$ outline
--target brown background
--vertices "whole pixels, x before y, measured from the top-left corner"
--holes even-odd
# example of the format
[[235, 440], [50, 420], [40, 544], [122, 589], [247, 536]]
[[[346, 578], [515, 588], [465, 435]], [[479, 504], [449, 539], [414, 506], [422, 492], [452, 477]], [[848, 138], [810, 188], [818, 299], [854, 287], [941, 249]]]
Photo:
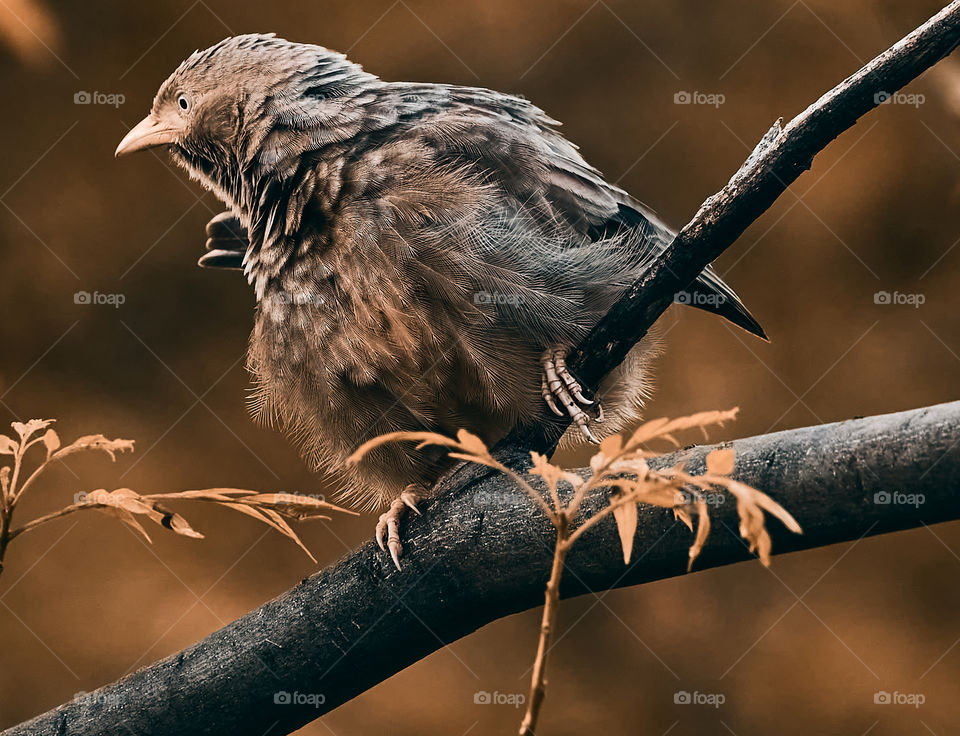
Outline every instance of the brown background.
[[[197, 269], [206, 219], [220, 206], [160, 156], [114, 161], [116, 142], [146, 112], [157, 86], [186, 54], [236, 32], [265, 31], [338, 48], [386, 79], [456, 82], [525, 94], [558, 119], [589, 160], [677, 226], [722, 184], [776, 117], [792, 115], [938, 9], [937, 0], [716, 0], [581, 0], [510, 2], [504, 0], [241, 3], [218, 0], [52, 2], [46, 9], [13, 0], [0, 12], [6, 45], [0, 58], [2, 169], [0, 173], [0, 418], [56, 417], [65, 438], [96, 431], [137, 440], [137, 453], [116, 463], [89, 458], [51, 475], [19, 509], [21, 521], [67, 503], [76, 491], [102, 487], [161, 491], [221, 485], [323, 493], [323, 481], [309, 473], [283, 438], [247, 419], [242, 361], [254, 300], [240, 276]], [[958, 719], [960, 526], [951, 524], [778, 558], [770, 571], [749, 563], [563, 604], [543, 733], [678, 734], [726, 733], [948, 734]], [[651, 416], [739, 405], [743, 418], [718, 439], [956, 400], [960, 370], [960, 328], [956, 316], [960, 137], [952, 69], [929, 73], [906, 91], [925, 96], [925, 104], [883, 106], [841, 137], [718, 264], [773, 338], [767, 345], [706, 315], [673, 309]], [[292, 544], [243, 517], [219, 510], [182, 508], [208, 539], [199, 542], [155, 531], [153, 548], [102, 514], [86, 514], [58, 521], [13, 544], [0, 585], [0, 726], [12, 724], [180, 649], [283, 591], [316, 568]], [[475, 706], [475, 691], [526, 692], [539, 613], [504, 619], [428, 658], [303, 730], [301, 734], [479, 734], [511, 732], [521, 714], [508, 706]], [[373, 518], [303, 527], [304, 538], [324, 566], [369, 537]], [[873, 705], [877, 690], [925, 694], [923, 708]], [[674, 705], [677, 690], [725, 694], [722, 708]], [[123, 307], [74, 305], [77, 290], [125, 294]], [[922, 307], [875, 305], [878, 290], [925, 295]], [[125, 94], [122, 106], [72, 104], [78, 90]], [[724, 94], [721, 107], [673, 104], [678, 91]]]

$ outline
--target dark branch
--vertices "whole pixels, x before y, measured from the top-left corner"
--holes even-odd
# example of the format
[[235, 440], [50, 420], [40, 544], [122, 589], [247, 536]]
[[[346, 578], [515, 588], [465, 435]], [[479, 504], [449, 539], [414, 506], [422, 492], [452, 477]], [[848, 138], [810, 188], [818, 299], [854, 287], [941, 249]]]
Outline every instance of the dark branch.
[[[663, 254], [599, 322], [568, 361], [572, 369], [584, 383], [595, 390], [603, 378], [624, 360], [626, 355], [671, 304], [676, 293], [687, 288], [707, 266], [735, 242], [812, 163], [814, 157], [862, 116], [949, 54], [960, 44], [960, 2], [954, 2], [823, 96], [782, 128], [779, 121], [768, 131], [749, 158], [721, 191], [709, 198]], [[553, 449], [567, 425], [545, 413], [545, 423], [511, 435], [506, 443], [545, 452]]]
[[[109, 686], [5, 732], [6, 736], [44, 734], [272, 734], [289, 733], [439, 648], [500, 617], [539, 605], [552, 554], [553, 528], [517, 489], [498, 476], [462, 466], [441, 483], [429, 514], [408, 524], [404, 571], [395, 573], [388, 558], [370, 544], [285, 594], [188, 649]], [[774, 546], [781, 553], [960, 517], [955, 487], [960, 470], [960, 402], [905, 413], [768, 435], [737, 442], [737, 478], [774, 494], [796, 517], [807, 533], [797, 538], [773, 525]], [[816, 154], [878, 103], [878, 94], [896, 92], [960, 44], [960, 4], [958, 0], [837, 87], [783, 128], [777, 123], [725, 188], [708, 200], [653, 267], [598, 324], [571, 360], [572, 367], [588, 385], [596, 387], [699, 272], [734, 242], [811, 163]], [[636, 562], [624, 573], [617, 536], [609, 519], [587, 534], [568, 556], [564, 596], [636, 584], [683, 573], [691, 537], [664, 510], [644, 509], [636, 540]], [[746, 559], [732, 503], [717, 510], [713, 535], [697, 565], [702, 569]], [[530, 450], [550, 451], [565, 427], [553, 422], [512, 434], [498, 451], [507, 465], [524, 466]], [[323, 707], [274, 704], [275, 692], [323, 694]], [[922, 505], [874, 503], [876, 493], [923, 495]], [[708, 448], [697, 448], [665, 459], [669, 463], [686, 460], [695, 473]], [[583, 513], [593, 513], [603, 501], [594, 498]]]
[[[411, 521], [402, 574], [394, 571], [389, 560], [372, 543], [188, 649], [87, 696], [5, 732], [5, 736], [125, 734], [230, 734], [255, 736], [289, 733], [440, 648], [499, 618], [540, 605], [553, 551], [554, 529], [521, 491], [501, 476], [439, 495], [425, 515]], [[781, 553], [960, 518], [956, 481], [960, 473], [960, 401], [919, 410], [783, 432], [735, 441], [737, 478], [769, 491], [796, 516], [806, 533], [797, 537], [771, 522], [774, 550]], [[616, 531], [609, 517], [579, 540], [568, 557], [562, 594], [566, 597], [685, 574], [691, 534], [665, 510], [642, 507], [632, 566], [624, 568]], [[702, 570], [750, 558], [739, 536], [736, 510], [732, 501], [712, 510], [714, 530], [696, 567]], [[274, 704], [275, 692], [323, 694], [322, 707]], [[696, 447], [661, 459], [664, 465], [682, 461], [697, 472], [711, 447]], [[605, 501], [593, 497], [582, 513], [592, 516]]]

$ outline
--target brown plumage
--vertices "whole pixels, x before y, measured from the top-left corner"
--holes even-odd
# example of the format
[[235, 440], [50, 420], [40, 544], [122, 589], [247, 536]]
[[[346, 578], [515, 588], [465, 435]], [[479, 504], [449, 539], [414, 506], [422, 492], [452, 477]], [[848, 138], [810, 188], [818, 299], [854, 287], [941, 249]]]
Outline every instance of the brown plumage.
[[[464, 427], [493, 444], [515, 426], [542, 417], [541, 358], [547, 349], [571, 349], [673, 237], [669, 230], [628, 194], [605, 181], [556, 130], [557, 123], [524, 99], [487, 90], [434, 84], [384, 82], [332, 51], [261, 35], [233, 37], [187, 59], [160, 88], [150, 115], [121, 144], [117, 154], [156, 145], [166, 145], [177, 162], [224, 201], [230, 211], [209, 224], [208, 252], [200, 265], [243, 268], [258, 299], [248, 364], [256, 383], [253, 413], [286, 429], [317, 468], [341, 475], [346, 498], [367, 509], [382, 506], [410, 484], [429, 489], [445, 465], [443, 459], [400, 444], [381, 448], [344, 476], [344, 459], [365, 440], [388, 431], [428, 429], [451, 434]], [[637, 345], [626, 362], [605, 381], [600, 393], [606, 412], [603, 432], [614, 432], [636, 417], [649, 388], [649, 364], [656, 343], [649, 337]], [[762, 331], [729, 287], [708, 269], [686, 299], [762, 336]], [[581, 439], [575, 427], [567, 439]]]

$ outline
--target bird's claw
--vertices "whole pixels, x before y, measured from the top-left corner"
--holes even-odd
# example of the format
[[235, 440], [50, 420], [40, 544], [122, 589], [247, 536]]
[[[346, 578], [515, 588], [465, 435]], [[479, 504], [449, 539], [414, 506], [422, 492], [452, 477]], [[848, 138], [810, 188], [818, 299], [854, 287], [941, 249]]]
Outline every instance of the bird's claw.
[[402, 552], [402, 546], [399, 533], [399, 522], [409, 509], [418, 515], [422, 515], [416, 505], [418, 498], [417, 494], [408, 487], [397, 498], [392, 501], [388, 510], [380, 515], [376, 528], [375, 536], [377, 543], [381, 550], [385, 551], [389, 550], [390, 555], [398, 571], [402, 569], [398, 560]]
[[[599, 441], [592, 432], [589, 425], [591, 420], [582, 407], [595, 406], [597, 413], [596, 422], [602, 422], [604, 415], [602, 405], [599, 401], [588, 399], [583, 393], [582, 387], [566, 367], [566, 352], [561, 349], [549, 349], [542, 358], [543, 376], [541, 384], [541, 393], [549, 408], [558, 416], [568, 415], [579, 428], [582, 434], [592, 443], [599, 445]], [[558, 407], [557, 400], [564, 406], [565, 412]]]

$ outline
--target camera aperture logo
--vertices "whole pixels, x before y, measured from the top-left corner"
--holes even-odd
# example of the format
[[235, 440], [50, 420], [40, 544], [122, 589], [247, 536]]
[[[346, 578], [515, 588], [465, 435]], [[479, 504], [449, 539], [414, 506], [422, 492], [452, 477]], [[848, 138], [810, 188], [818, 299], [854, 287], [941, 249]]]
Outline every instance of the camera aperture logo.
[[924, 693], [902, 693], [898, 691], [889, 692], [887, 691], [878, 691], [874, 694], [873, 701], [875, 705], [909, 705], [918, 709], [921, 705], [925, 704], [926, 698]]
[[475, 705], [508, 705], [519, 708], [526, 703], [526, 695], [523, 693], [500, 693], [498, 690], [491, 693], [487, 691], [478, 691], [474, 693], [473, 700]]
[[325, 704], [326, 698], [324, 694], [320, 693], [302, 693], [298, 691], [291, 692], [285, 691], [278, 691], [274, 693], [273, 699], [274, 705], [307, 705], [318, 708]]
[[704, 705], [711, 706], [717, 709], [726, 702], [726, 696], [722, 693], [707, 693], [696, 691], [691, 692], [682, 690], [674, 693], [674, 704], [679, 705]]
[[91, 293], [87, 291], [79, 291], [74, 294], [73, 300], [75, 305], [106, 305], [118, 308], [124, 304], [126, 300], [125, 294], [119, 293], [102, 293], [98, 291]]
[[74, 104], [81, 105], [109, 105], [117, 108], [125, 103], [125, 95], [118, 93], [105, 93], [97, 91], [91, 92], [81, 90], [75, 93], [73, 97]]

